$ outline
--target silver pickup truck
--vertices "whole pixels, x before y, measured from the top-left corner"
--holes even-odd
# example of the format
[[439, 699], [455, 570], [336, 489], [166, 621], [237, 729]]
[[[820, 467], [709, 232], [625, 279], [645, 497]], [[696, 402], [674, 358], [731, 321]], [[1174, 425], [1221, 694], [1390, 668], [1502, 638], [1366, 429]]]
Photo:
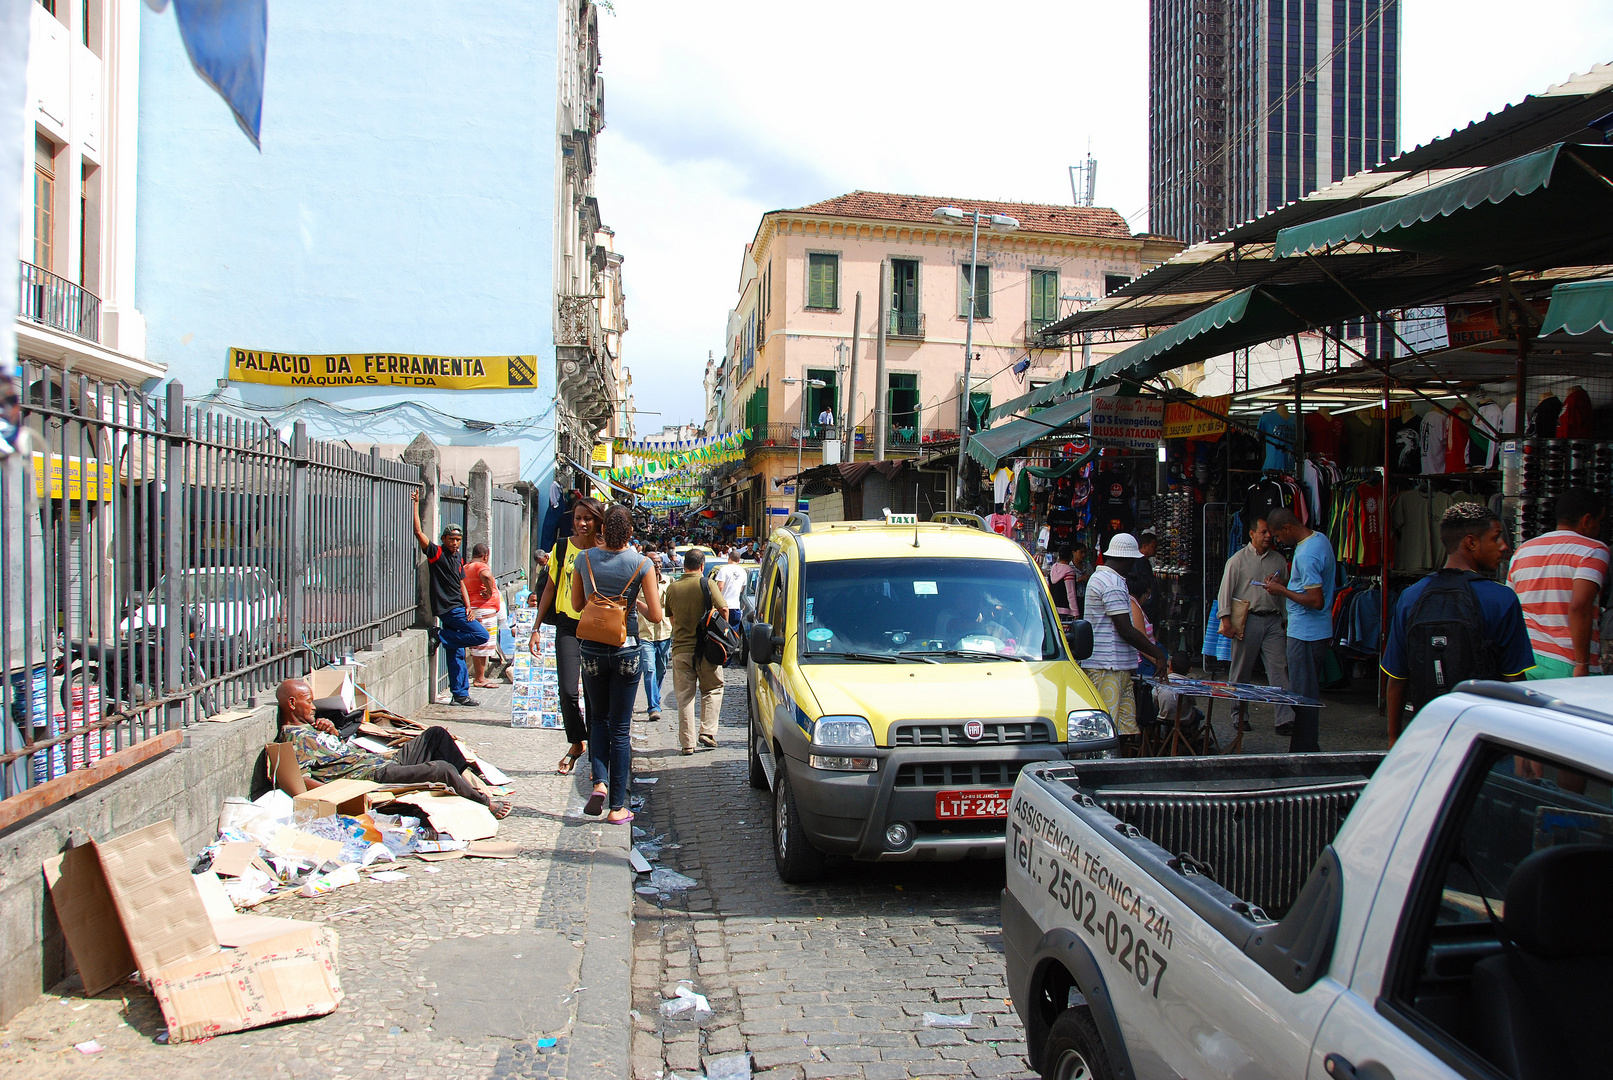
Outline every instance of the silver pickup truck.
[[1058, 1080], [1187, 1078], [1569, 1080], [1613, 1073], [1613, 677], [1514, 684], [1469, 682], [1425, 708], [1390, 753], [1039, 763], [1020, 773], [1009, 809], [1003, 924], [1008, 981], [1034, 1068]]

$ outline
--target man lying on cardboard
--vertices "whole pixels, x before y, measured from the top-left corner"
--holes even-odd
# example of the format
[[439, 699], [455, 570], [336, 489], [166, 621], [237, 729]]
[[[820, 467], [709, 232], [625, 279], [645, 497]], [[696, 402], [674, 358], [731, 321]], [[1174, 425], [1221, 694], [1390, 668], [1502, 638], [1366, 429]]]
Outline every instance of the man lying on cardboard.
[[310, 788], [339, 779], [371, 780], [383, 783], [412, 784], [440, 783], [450, 786], [458, 795], [486, 806], [497, 819], [505, 818], [513, 807], [508, 800], [492, 799], [463, 776], [469, 764], [446, 729], [436, 725], [404, 744], [391, 757], [375, 753], [340, 738], [329, 720], [316, 718], [311, 687], [301, 680], [287, 679], [278, 686], [280, 740], [291, 745]]

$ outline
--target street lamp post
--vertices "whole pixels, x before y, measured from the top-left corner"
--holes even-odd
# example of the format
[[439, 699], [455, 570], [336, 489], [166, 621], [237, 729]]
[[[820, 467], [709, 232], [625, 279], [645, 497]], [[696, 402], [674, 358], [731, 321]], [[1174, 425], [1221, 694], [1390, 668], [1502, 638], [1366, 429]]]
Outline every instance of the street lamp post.
[[797, 450], [797, 471], [795, 477], [796, 492], [792, 496], [792, 511], [799, 509], [800, 476], [802, 469], [802, 449], [805, 437], [807, 412], [806, 407], [806, 388], [823, 388], [828, 384], [821, 379], [795, 378], [785, 376], [779, 382], [788, 385], [801, 385], [800, 404], [800, 417], [796, 434]]
[[976, 307], [976, 293], [978, 277], [978, 245], [979, 227], [983, 216], [993, 231], [1012, 232], [1019, 228], [1020, 222], [1011, 216], [986, 213], [978, 209], [968, 211], [952, 206], [941, 206], [932, 211], [932, 217], [945, 222], [960, 222], [966, 218], [972, 218], [972, 239], [970, 267], [968, 277], [966, 339], [961, 398], [961, 412], [957, 492], [960, 507], [965, 494], [965, 463], [969, 434], [971, 406], [972, 333]]

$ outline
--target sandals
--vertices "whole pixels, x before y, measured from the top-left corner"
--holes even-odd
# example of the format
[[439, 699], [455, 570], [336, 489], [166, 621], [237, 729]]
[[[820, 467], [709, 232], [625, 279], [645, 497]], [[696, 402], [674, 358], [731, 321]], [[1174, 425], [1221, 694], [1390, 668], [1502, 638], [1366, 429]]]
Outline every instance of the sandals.
[[[631, 823], [634, 819], [634, 814], [630, 811], [620, 810], [618, 811], [612, 811], [610, 815], [605, 818], [606, 823], [615, 824]], [[621, 813], [622, 817], [614, 816]]]
[[594, 791], [590, 796], [584, 806], [583, 813], [588, 816], [598, 816], [603, 812], [607, 793]]
[[495, 818], [501, 820], [509, 816], [513, 809], [513, 804], [508, 800], [502, 799], [490, 800], [489, 809]]
[[700, 735], [698, 741], [699, 746], [705, 749], [714, 750], [718, 748], [717, 740], [713, 737], [705, 735]]
[[568, 751], [560, 760], [557, 766], [557, 773], [563, 776], [572, 774], [575, 765], [582, 755], [581, 753], [572, 753]]

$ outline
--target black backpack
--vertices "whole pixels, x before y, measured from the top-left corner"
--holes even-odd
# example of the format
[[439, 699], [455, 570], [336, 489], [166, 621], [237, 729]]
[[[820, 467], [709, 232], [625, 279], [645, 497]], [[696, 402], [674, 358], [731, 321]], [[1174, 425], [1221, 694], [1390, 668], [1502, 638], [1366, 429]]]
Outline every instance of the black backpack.
[[715, 666], [723, 667], [741, 652], [739, 634], [728, 620], [726, 612], [718, 612], [712, 599], [710, 580], [702, 576], [701, 584], [706, 603], [706, 610], [696, 627], [695, 646], [697, 656], [702, 657]]
[[1406, 632], [1409, 701], [1418, 708], [1455, 688], [1463, 680], [1499, 677], [1496, 649], [1485, 633], [1484, 619], [1471, 582], [1486, 580], [1476, 573], [1445, 568], [1428, 576], [1425, 588], [1408, 614]]

